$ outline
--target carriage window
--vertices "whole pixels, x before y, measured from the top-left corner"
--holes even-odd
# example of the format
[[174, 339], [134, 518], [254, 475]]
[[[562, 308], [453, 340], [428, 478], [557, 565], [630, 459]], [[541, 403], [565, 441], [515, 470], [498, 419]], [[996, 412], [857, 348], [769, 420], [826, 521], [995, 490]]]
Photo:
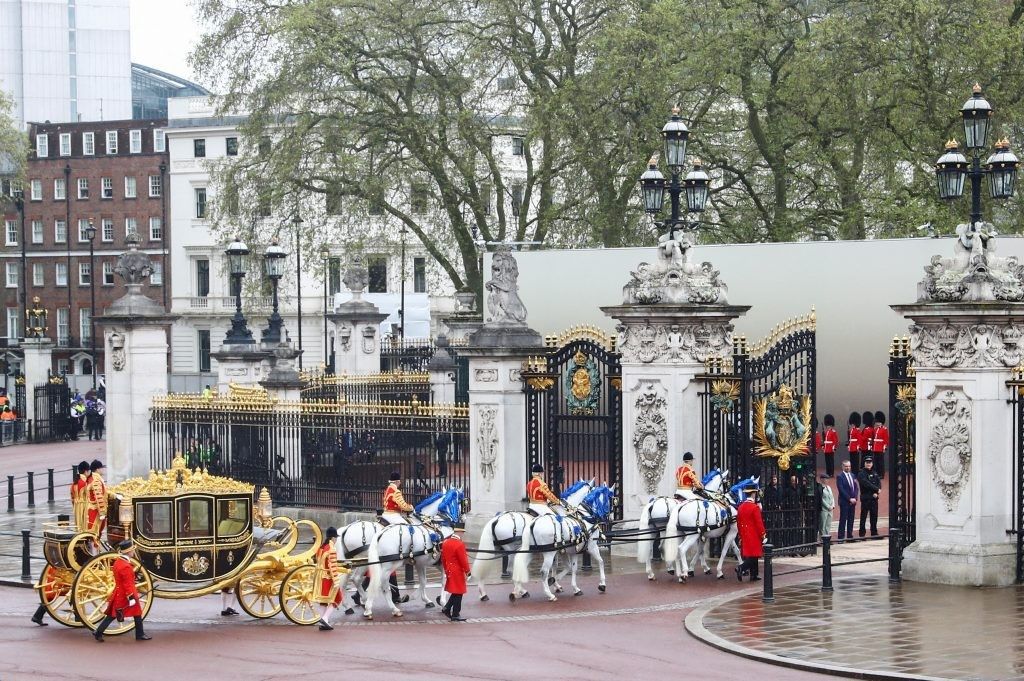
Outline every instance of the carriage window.
[[143, 503], [138, 505], [139, 515], [137, 522], [143, 536], [150, 539], [167, 539], [171, 537], [171, 510], [169, 501], [161, 503]]
[[183, 499], [178, 501], [177, 515], [178, 531], [178, 538], [195, 537], [212, 537], [211, 501], [207, 499]]
[[239, 499], [237, 500], [219, 500], [218, 505], [218, 537], [233, 537], [239, 535], [247, 528], [250, 515], [248, 501]]

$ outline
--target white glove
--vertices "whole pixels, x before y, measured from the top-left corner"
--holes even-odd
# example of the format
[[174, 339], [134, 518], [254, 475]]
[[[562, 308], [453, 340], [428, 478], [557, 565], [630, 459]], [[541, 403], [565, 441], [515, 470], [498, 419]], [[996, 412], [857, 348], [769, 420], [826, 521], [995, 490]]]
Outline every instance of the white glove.
[[767, 544], [767, 537], [766, 537], [762, 539], [762, 543], [763, 545]]

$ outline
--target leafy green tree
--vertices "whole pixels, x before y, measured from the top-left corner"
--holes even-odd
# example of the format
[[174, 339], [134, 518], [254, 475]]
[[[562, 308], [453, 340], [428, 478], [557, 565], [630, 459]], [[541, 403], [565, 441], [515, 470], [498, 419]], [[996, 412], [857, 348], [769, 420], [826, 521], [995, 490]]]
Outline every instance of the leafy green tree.
[[27, 147], [26, 137], [18, 128], [12, 116], [14, 105], [13, 101], [6, 92], [0, 89], [0, 176], [17, 181], [21, 179], [24, 168]]

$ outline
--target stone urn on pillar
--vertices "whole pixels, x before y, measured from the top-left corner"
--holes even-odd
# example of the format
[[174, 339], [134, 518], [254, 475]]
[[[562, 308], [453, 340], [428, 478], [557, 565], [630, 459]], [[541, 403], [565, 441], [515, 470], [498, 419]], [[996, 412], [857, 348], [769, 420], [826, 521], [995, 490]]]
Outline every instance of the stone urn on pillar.
[[337, 340], [336, 359], [336, 372], [340, 374], [367, 374], [380, 372], [380, 343], [379, 324], [388, 317], [374, 304], [361, 298], [369, 280], [367, 269], [361, 257], [357, 255], [352, 258], [344, 274], [343, 281], [352, 294], [352, 299], [339, 305], [328, 317], [335, 327], [335, 336]]

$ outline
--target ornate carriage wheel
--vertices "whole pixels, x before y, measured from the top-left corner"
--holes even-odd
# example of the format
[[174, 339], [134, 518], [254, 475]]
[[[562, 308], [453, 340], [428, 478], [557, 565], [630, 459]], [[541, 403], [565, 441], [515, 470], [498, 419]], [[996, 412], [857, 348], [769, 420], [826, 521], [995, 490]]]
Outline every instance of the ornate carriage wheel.
[[64, 626], [73, 627], [83, 627], [82, 622], [76, 619], [73, 603], [71, 599], [72, 585], [76, 574], [70, 570], [47, 565], [43, 570], [36, 587], [42, 604], [53, 619]]
[[298, 625], [309, 626], [317, 623], [321, 619], [321, 614], [314, 599], [314, 580], [316, 569], [314, 565], [303, 565], [292, 570], [285, 578], [281, 586], [280, 599], [282, 608], [287, 618], [292, 622]]
[[240, 576], [235, 586], [236, 597], [241, 608], [252, 617], [260, 619], [272, 618], [282, 611], [279, 596], [282, 585], [282, 576], [280, 570], [249, 570]]
[[[114, 589], [113, 561], [119, 557], [117, 553], [104, 553], [89, 560], [76, 575], [71, 590], [71, 598], [75, 612], [83, 625], [94, 631], [104, 616], [108, 601]], [[140, 597], [143, 618], [147, 617], [152, 601], [152, 581], [149, 574], [136, 558], [130, 558], [136, 573], [136, 586]], [[127, 618], [122, 622], [114, 621], [103, 634], [107, 635], [120, 635], [132, 630], [134, 626], [134, 618]]]

